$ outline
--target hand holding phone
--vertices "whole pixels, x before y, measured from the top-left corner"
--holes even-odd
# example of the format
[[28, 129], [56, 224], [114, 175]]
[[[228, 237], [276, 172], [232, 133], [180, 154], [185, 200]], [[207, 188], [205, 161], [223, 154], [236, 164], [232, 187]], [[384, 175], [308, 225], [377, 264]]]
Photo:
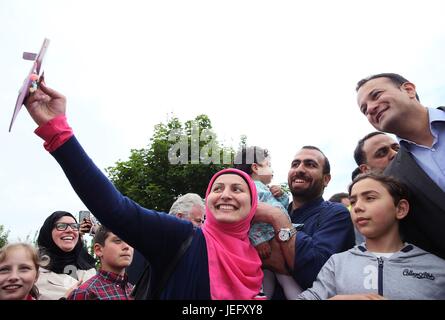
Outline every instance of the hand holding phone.
[[90, 220], [90, 215], [92, 214], [88, 211], [79, 211], [79, 223], [82, 223], [84, 219]]
[[90, 231], [92, 227], [91, 215], [89, 211], [79, 211], [79, 216], [80, 230], [80, 234], [83, 235], [90, 232]]

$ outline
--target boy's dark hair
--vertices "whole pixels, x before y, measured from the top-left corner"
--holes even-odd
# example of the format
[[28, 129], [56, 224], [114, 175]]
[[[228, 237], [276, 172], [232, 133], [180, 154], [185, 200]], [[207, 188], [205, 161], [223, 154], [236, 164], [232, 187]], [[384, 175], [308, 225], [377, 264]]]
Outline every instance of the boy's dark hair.
[[353, 181], [361, 172], [360, 168], [358, 167], [354, 169], [351, 174], [351, 181]]
[[349, 198], [349, 194], [344, 192], [340, 193], [337, 193], [331, 196], [329, 200], [330, 202], [334, 202], [341, 203], [341, 200], [345, 198]]
[[366, 155], [363, 149], [365, 141], [374, 136], [381, 134], [386, 134], [377, 130], [366, 135], [361, 139], [358, 142], [356, 147], [354, 151], [354, 158], [357, 165], [359, 166], [362, 164], [366, 164], [367, 160]]
[[97, 229], [95, 234], [93, 244], [100, 244], [101, 246], [105, 246], [105, 242], [106, 240], [109, 236], [111, 232], [111, 231], [104, 226], [102, 225], [100, 225]]
[[321, 173], [326, 174], [330, 174], [330, 164], [328, 159], [324, 153], [317, 147], [308, 145], [309, 146], [303, 146], [301, 149], [317, 150], [318, 151], [323, 155], [324, 159], [323, 172]]
[[[394, 73], [382, 73], [378, 74], [375, 74], [360, 80], [357, 84], [356, 89], [357, 92], [360, 88], [362, 86], [369, 81], [378, 78], [387, 78], [395, 85], [399, 88], [403, 84], [410, 81], [398, 74]], [[420, 100], [418, 95], [416, 92], [416, 98], [419, 102]]]
[[251, 165], [255, 163], [258, 164], [264, 161], [269, 155], [268, 150], [257, 146], [252, 146], [250, 147], [244, 146], [236, 153], [234, 160], [234, 168], [238, 169], [250, 175], [253, 173], [252, 170]]
[[351, 195], [351, 191], [353, 186], [358, 182], [365, 179], [369, 178], [381, 183], [389, 193], [393, 199], [394, 205], [397, 206], [400, 200], [404, 199], [410, 202], [411, 194], [410, 196], [410, 191], [406, 185], [398, 180], [392, 176], [385, 176], [385, 175], [372, 172], [367, 173], [359, 174], [348, 187], [349, 196]]

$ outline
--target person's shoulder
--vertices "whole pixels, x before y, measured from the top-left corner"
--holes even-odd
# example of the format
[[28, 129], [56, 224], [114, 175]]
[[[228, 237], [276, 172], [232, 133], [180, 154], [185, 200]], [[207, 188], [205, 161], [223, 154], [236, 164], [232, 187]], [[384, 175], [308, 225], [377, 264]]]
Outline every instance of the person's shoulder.
[[355, 255], [354, 252], [356, 249], [357, 251], [356, 246], [354, 247], [349, 249], [345, 251], [339, 252], [332, 254], [330, 258], [331, 258], [334, 260], [338, 261], [342, 260], [346, 258], [349, 258]]
[[86, 283], [84, 283], [84, 284], [73, 290], [73, 291], [68, 298], [68, 300], [95, 300], [97, 296], [97, 291], [95, 287], [90, 285], [86, 285]]
[[77, 270], [77, 274], [79, 279], [84, 279], [84, 281], [93, 277], [97, 275], [97, 270], [94, 268], [89, 268], [91, 269], [83, 270]]
[[424, 261], [428, 259], [430, 261], [429, 264], [441, 265], [445, 267], [445, 260], [438, 256], [421, 248], [414, 245], [414, 244], [409, 243], [404, 247], [407, 248], [412, 247], [412, 250], [407, 251], [408, 250], [403, 250], [405, 251], [405, 255], [411, 258], [415, 258], [419, 259], [424, 260]]
[[82, 300], [93, 299], [96, 295], [97, 297], [96, 291], [97, 293], [97, 286], [101, 284], [102, 283], [101, 278], [98, 273], [97, 274], [86, 281], [79, 286], [78, 288], [74, 289], [72, 293], [69, 298], [71, 300]]
[[326, 263], [326, 265], [331, 265], [333, 269], [342, 269], [346, 266], [350, 266], [352, 262], [352, 264], [359, 263], [359, 261], [363, 260], [363, 258], [367, 259], [364, 254], [360, 254], [358, 251], [357, 246], [356, 246], [352, 248], [341, 252], [335, 253], [332, 254], [329, 258]]
[[327, 201], [326, 200], [321, 203], [322, 208], [326, 210], [328, 213], [337, 214], [347, 214], [349, 217], [349, 211], [343, 204], [335, 202]]
[[97, 284], [102, 282], [102, 280], [99, 274], [96, 274], [81, 284], [78, 289], [86, 289], [91, 288], [96, 286]]

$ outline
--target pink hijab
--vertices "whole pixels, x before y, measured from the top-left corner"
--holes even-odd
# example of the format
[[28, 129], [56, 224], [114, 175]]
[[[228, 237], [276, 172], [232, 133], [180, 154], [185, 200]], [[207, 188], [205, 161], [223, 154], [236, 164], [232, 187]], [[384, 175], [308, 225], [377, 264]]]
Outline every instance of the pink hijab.
[[254, 183], [250, 176], [242, 171], [230, 168], [219, 171], [212, 178], [208, 186], [206, 194], [206, 199], [210, 192], [214, 182], [220, 175], [227, 174], [236, 174], [242, 177], [247, 183], [250, 189], [252, 206], [248, 216], [245, 219], [235, 223], [221, 223], [216, 220], [206, 204], [206, 220], [202, 228], [206, 242], [208, 258], [210, 283], [210, 292], [212, 300], [236, 300], [263, 299], [257, 295], [260, 293], [263, 277], [263, 273], [261, 267], [262, 263], [256, 250], [251, 244], [248, 236], [251, 220], [253, 219], [257, 206], [258, 198], [256, 188]]

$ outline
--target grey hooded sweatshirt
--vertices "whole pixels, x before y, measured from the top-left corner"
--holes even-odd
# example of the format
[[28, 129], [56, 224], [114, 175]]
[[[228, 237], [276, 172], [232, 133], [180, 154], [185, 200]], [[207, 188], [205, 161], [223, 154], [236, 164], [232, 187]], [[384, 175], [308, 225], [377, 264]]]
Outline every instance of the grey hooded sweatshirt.
[[390, 258], [382, 257], [378, 258], [366, 249], [365, 245], [361, 244], [347, 251], [332, 255], [322, 268], [311, 288], [301, 293], [297, 299], [312, 300], [327, 299], [339, 294], [360, 294], [377, 293], [389, 299], [445, 299], [445, 260], [408, 243], [401, 251], [393, 254]]

